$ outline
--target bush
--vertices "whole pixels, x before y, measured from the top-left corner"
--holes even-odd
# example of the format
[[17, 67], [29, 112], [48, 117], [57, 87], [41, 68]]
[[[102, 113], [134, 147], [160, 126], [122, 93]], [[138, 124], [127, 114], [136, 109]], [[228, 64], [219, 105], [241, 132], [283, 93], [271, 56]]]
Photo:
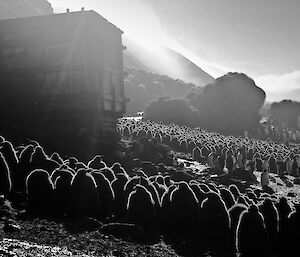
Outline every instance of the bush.
[[185, 125], [191, 127], [197, 126], [198, 122], [198, 112], [195, 108], [191, 107], [187, 101], [183, 99], [172, 98], [168, 96], [163, 96], [149, 103], [145, 110], [145, 119], [156, 122], [162, 122], [165, 124], [169, 124], [173, 123], [179, 125]]
[[263, 104], [265, 99], [265, 92], [260, 88], [256, 86], [254, 81], [243, 73], [229, 73], [219, 78], [215, 82], [204, 87], [202, 92], [190, 92], [186, 97], [189, 101], [191, 105], [195, 107], [199, 111], [200, 125], [205, 128], [225, 133], [239, 133], [244, 131], [253, 129], [257, 127], [260, 119], [259, 110]]
[[270, 112], [272, 120], [274, 121], [276, 125], [279, 125], [284, 127], [293, 128], [297, 128], [298, 118], [300, 115], [300, 102], [296, 102], [289, 100], [282, 100], [284, 101], [272, 103]]

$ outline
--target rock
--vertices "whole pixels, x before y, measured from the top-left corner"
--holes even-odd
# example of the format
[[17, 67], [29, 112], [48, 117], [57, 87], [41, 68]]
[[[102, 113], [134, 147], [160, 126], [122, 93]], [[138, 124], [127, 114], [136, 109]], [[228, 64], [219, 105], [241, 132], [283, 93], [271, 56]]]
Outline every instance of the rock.
[[295, 193], [290, 191], [291, 192], [288, 192], [287, 196], [290, 197], [295, 197], [297, 195]]
[[8, 233], [12, 233], [19, 232], [21, 231], [21, 227], [17, 224], [11, 222], [13, 221], [9, 220], [9, 222], [5, 223], [4, 227], [3, 228], [4, 232]]
[[262, 188], [263, 192], [264, 192], [271, 195], [275, 193], [275, 192], [272, 188], [268, 186], [265, 186]]
[[144, 233], [143, 228], [134, 224], [122, 223], [110, 223], [104, 225], [99, 229], [100, 233], [117, 236], [118, 237], [125, 237], [127, 236], [133, 238], [140, 239], [144, 238]]
[[94, 231], [100, 228], [103, 224], [97, 220], [89, 217], [85, 217], [78, 220], [72, 221], [66, 224], [67, 229], [71, 232], [74, 233], [78, 233], [86, 231]]

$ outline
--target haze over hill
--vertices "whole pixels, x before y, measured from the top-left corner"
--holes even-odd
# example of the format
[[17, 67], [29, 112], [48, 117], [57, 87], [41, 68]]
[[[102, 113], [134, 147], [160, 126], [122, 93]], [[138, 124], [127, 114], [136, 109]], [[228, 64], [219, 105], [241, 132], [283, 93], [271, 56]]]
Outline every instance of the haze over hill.
[[124, 44], [127, 46], [127, 51], [124, 51], [124, 66], [133, 66], [138, 69], [142, 69], [148, 71], [163, 75], [166, 75], [175, 79], [180, 79], [186, 82], [194, 84], [198, 86], [204, 86], [215, 81], [214, 78], [184, 56], [176, 51], [161, 45], [154, 45], [156, 46], [147, 45], [147, 46], [132, 40], [125, 36], [123, 39]]

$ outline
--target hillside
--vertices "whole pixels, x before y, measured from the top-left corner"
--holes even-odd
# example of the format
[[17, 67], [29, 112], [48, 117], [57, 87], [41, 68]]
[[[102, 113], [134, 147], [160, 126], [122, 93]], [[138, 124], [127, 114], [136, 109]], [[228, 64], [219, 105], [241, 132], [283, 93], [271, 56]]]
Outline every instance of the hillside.
[[124, 80], [126, 97], [131, 100], [127, 103], [127, 113], [135, 113], [139, 111], [143, 111], [146, 106], [150, 101], [155, 99], [159, 96], [168, 95], [175, 98], [181, 98], [185, 96], [190, 89], [197, 87], [191, 83], [186, 83], [181, 80], [175, 80], [165, 75], [161, 75], [132, 67], [124, 67], [125, 72], [128, 74]]
[[5, 19], [23, 17], [48, 14], [54, 13], [50, 3], [45, 0], [0, 0], [0, 19]]
[[134, 67], [137, 69], [141, 69], [159, 74], [166, 75], [174, 79], [179, 79], [202, 87], [210, 83], [214, 82], [215, 79], [191, 61], [181, 54], [175, 51], [163, 46], [146, 46], [138, 43], [126, 37], [123, 37], [123, 44], [127, 46], [127, 51], [124, 51], [124, 66]]

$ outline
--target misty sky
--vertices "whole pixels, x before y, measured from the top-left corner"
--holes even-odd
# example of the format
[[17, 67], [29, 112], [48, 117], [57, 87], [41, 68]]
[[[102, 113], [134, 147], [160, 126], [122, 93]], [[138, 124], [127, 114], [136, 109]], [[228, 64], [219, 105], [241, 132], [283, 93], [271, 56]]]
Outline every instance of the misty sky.
[[53, 7], [55, 12], [64, 12], [67, 7], [74, 11], [79, 10], [83, 6], [87, 9], [93, 9], [118, 26], [130, 37], [143, 42], [147, 42], [151, 45], [158, 44], [166, 45], [182, 53], [214, 77], [218, 77], [230, 71], [244, 72], [255, 80], [257, 85], [268, 91], [287, 91], [300, 87], [300, 0], [49, 0]]

